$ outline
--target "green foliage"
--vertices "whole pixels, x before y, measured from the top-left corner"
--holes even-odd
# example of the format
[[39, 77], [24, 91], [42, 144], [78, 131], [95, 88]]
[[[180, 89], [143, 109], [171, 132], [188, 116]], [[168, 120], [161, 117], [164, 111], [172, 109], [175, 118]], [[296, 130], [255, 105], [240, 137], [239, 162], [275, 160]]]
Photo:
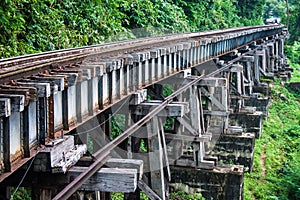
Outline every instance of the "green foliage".
[[263, 9], [265, 5], [266, 1], [267, 0], [258, 0], [254, 1], [248, 0], [241, 0], [237, 1], [238, 16], [240, 17], [241, 21], [241, 23], [248, 26], [251, 25], [256, 25], [263, 24], [263, 18], [262, 20], [263, 13]]
[[[269, 109], [269, 115], [268, 119], [264, 124], [262, 138], [256, 141], [254, 164], [254, 169], [252, 173], [246, 174], [244, 182], [245, 184], [245, 200], [255, 199], [278, 199], [282, 200], [295, 199], [299, 199], [300, 183], [299, 169], [300, 163], [300, 153], [299, 149], [300, 139], [300, 99], [299, 94], [289, 91], [287, 87], [283, 87], [277, 79], [272, 88], [271, 96], [272, 98], [272, 105]], [[287, 47], [289, 57], [294, 58], [299, 55], [297, 43], [295, 47]], [[266, 171], [266, 176], [261, 175], [264, 167]], [[286, 97], [284, 99], [280, 98], [281, 93]]]
[[170, 198], [170, 199], [175, 200], [196, 200], [194, 199], [200, 200], [204, 200], [204, 199], [201, 194], [201, 193], [188, 194], [181, 191], [177, 191], [179, 192], [175, 192], [171, 193]]
[[119, 114], [114, 114], [112, 118], [111, 116], [111, 127], [112, 127], [110, 138], [112, 140], [116, 138], [118, 136], [122, 134], [125, 129], [125, 115]]
[[285, 0], [266, 0], [266, 4], [264, 8], [264, 10], [263, 19], [265, 20], [273, 17], [277, 17], [281, 18], [282, 21], [280, 22], [286, 23], [286, 4]]
[[289, 31], [291, 34], [290, 41], [289, 39], [291, 45], [295, 41], [300, 41], [300, 26], [299, 28], [300, 20], [300, 1], [296, 0], [290, 0], [290, 10], [289, 27]]
[[[124, 193], [114, 192], [112, 194], [112, 200], [123, 200], [124, 198]], [[140, 196], [141, 200], [148, 200], [147, 196], [142, 192], [141, 191]]]
[[[290, 82], [300, 82], [300, 42], [295, 41], [293, 45], [286, 45], [285, 48], [286, 55], [287, 55], [289, 59], [289, 63], [292, 68], [294, 69], [293, 76]], [[300, 95], [300, 91], [298, 94]]]
[[[116, 0], [72, 0], [68, 1], [54, 0], [5, 0], [0, 2], [0, 57], [3, 58], [32, 53], [75, 47], [102, 43], [107, 42], [171, 33], [217, 29], [247, 25], [260, 24], [262, 16], [262, 6], [264, 0], [252, 2], [245, 0], [241, 1], [233, 0], [224, 0], [208, 1], [194, 0], [190, 1], [184, 0], [130, 0], [126, 1]], [[291, 7], [291, 12], [295, 13], [297, 11], [296, 7]]]
[[288, 19], [287, 8], [287, 0], [266, 0], [266, 5], [264, 8], [264, 14], [263, 16], [264, 20], [273, 17], [277, 17], [281, 18], [281, 23], [285, 24], [289, 29], [289, 31], [291, 35], [289, 40], [289, 44], [293, 44], [296, 41], [300, 42], [300, 29], [299, 25], [300, 21], [300, 2], [297, 0], [288, 0], [289, 13], [289, 17]]
[[222, 0], [212, 1], [208, 1], [194, 0], [190, 1], [180, 0], [175, 0], [174, 3], [183, 9], [185, 14], [188, 18], [190, 27], [192, 31], [196, 31], [216, 29], [226, 28], [230, 27], [234, 27], [242, 25], [239, 21], [239, 16], [237, 15], [236, 2], [235, 0], [228, 0], [220, 1]]
[[297, 41], [292, 45], [288, 45], [290, 46], [286, 45], [285, 48], [285, 52], [289, 60], [290, 64], [300, 64], [300, 42], [297, 42]]
[[12, 198], [10, 199], [13, 200], [31, 200], [30, 193], [31, 192], [27, 190], [23, 187], [19, 187], [18, 189], [19, 190], [15, 192], [14, 190], [13, 193], [14, 194]]

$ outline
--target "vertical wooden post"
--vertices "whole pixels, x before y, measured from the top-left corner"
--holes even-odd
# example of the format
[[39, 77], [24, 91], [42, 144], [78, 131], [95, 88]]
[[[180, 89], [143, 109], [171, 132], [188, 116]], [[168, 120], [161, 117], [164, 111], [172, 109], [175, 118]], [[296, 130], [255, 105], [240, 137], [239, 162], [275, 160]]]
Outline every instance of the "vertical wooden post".
[[151, 122], [147, 124], [148, 134], [149, 159], [150, 171], [151, 185], [153, 190], [164, 200], [166, 200], [166, 189], [164, 173], [163, 164], [163, 152], [162, 148], [161, 137], [159, 131], [159, 127], [158, 120], [157, 116], [156, 116], [152, 118]]
[[63, 129], [65, 130], [69, 130], [69, 124], [68, 119], [69, 121], [68, 112], [69, 108], [68, 107], [68, 88], [65, 84], [65, 88], [62, 92], [62, 107], [63, 123]]
[[4, 153], [3, 156], [4, 168], [6, 172], [10, 172], [11, 171], [10, 154], [10, 117], [3, 117], [3, 149]]
[[82, 83], [78, 82], [76, 84], [76, 116], [77, 122], [80, 122], [78, 123], [82, 122], [81, 104], [81, 84]]
[[113, 70], [111, 71], [107, 71], [107, 81], [106, 85], [107, 83], [108, 95], [109, 93], [108, 99], [108, 103], [111, 104], [113, 103], [113, 87], [112, 89], [113, 85], [113, 75], [114, 71]]
[[93, 93], [96, 92], [92, 90], [94, 89], [93, 86], [93, 79], [95, 77], [92, 77], [92, 78], [87, 80], [88, 84], [88, 92], [87, 90], [88, 96], [88, 113], [91, 117], [92, 116], [94, 111], [93, 104]]
[[49, 98], [48, 107], [48, 120], [49, 118], [48, 125], [49, 123], [48, 128], [49, 126], [48, 131], [48, 136], [53, 139], [54, 139], [55, 126], [54, 123], [54, 94], [52, 93]]
[[28, 107], [30, 106], [25, 106], [24, 109], [23, 113], [22, 111], [23, 117], [23, 143], [24, 157], [28, 158], [29, 157], [30, 157], [29, 139], [29, 111]]
[[38, 133], [39, 144], [45, 145], [45, 139], [47, 135], [47, 97], [39, 97], [38, 104], [38, 108], [37, 117], [39, 122], [38, 124], [39, 128]]
[[119, 99], [121, 98], [121, 92], [122, 94], [121, 87], [121, 83], [120, 79], [121, 69], [117, 69], [116, 72], [116, 81], [115, 83], [116, 87], [116, 91], [117, 95], [116, 93], [116, 98]]
[[159, 119], [159, 125], [161, 130], [160, 134], [161, 132], [161, 141], [163, 150], [163, 154], [165, 163], [167, 169], [168, 181], [171, 181], [171, 175], [169, 163], [167, 151], [167, 147], [166, 142], [164, 130], [163, 123], [161, 119]]
[[98, 80], [98, 106], [100, 110], [103, 109], [103, 75], [101, 75]]

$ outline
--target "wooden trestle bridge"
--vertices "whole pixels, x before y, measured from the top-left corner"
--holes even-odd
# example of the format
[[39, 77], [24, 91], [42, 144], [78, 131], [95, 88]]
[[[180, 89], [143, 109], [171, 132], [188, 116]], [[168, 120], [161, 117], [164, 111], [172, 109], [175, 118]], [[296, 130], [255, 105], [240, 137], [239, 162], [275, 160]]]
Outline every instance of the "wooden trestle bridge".
[[266, 80], [278, 77], [284, 81], [290, 78], [292, 71], [287, 64], [283, 49], [287, 30], [279, 24], [261, 26], [244, 27], [194, 33], [161, 36], [43, 53], [0, 60], [0, 199], [11, 199], [16, 194], [13, 189], [24, 187], [31, 191], [31, 198], [40, 200], [55, 199], [110, 199], [112, 191], [124, 193], [124, 199], [140, 199], [140, 191], [144, 192], [149, 199], [168, 199], [171, 191], [182, 190], [186, 192], [201, 192], [205, 198], [222, 199], [243, 199], [243, 171], [251, 171], [255, 139], [260, 137], [263, 119], [267, 117], [268, 98], [269, 90]]

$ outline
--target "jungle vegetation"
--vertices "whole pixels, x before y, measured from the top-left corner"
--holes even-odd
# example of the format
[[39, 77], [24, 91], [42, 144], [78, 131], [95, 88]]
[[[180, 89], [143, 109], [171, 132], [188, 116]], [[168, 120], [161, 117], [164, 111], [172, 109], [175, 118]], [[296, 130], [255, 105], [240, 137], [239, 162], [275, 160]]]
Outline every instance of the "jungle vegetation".
[[265, 4], [265, 0], [258, 0], [254, 1], [244, 0], [192, 0], [190, 1], [184, 0], [76, 0], [65, 1], [59, 0], [1, 0], [0, 5], [0, 58], [4, 58], [26, 54], [102, 43], [110, 41], [120, 40], [166, 33], [175, 33], [191, 31], [197, 31], [213, 29], [219, 29], [247, 25], [263, 24], [263, 8]]

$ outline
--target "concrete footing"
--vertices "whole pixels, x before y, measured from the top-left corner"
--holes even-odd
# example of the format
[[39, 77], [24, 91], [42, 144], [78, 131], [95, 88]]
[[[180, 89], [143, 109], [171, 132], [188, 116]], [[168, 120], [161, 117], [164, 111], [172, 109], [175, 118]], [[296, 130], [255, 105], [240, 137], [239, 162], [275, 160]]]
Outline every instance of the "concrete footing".
[[260, 138], [262, 132], [262, 128], [263, 116], [262, 112], [258, 111], [257, 111], [253, 113], [241, 113], [243, 112], [235, 113], [230, 115], [230, 119], [231, 121], [235, 121], [238, 125], [242, 127], [245, 132], [255, 133], [255, 137], [258, 138]]
[[172, 178], [169, 186], [170, 186], [171, 191], [175, 191], [179, 190], [184, 192], [189, 193], [201, 192], [202, 196], [206, 199], [220, 199], [241, 200], [243, 199], [244, 167], [240, 165], [223, 165], [216, 167], [212, 170], [208, 170], [178, 167], [171, 167], [171, 176]]
[[255, 134], [253, 133], [240, 133], [242, 134], [233, 135], [229, 135], [225, 134], [221, 135], [214, 148], [211, 153], [212, 156], [214, 156], [218, 157], [219, 163], [242, 165], [244, 166], [244, 170], [250, 172], [252, 171], [253, 161], [254, 150], [255, 138]]

